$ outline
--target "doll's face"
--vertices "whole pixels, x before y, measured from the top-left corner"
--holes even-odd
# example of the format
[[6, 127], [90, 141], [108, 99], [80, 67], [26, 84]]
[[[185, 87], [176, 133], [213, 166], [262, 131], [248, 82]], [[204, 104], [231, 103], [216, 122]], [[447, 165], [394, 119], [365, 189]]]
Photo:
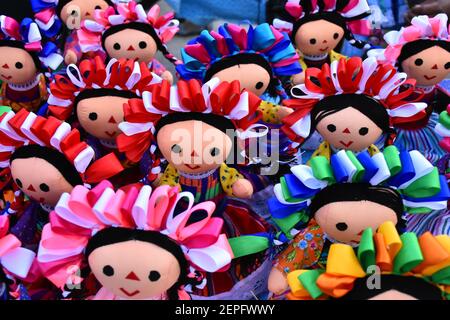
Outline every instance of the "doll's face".
[[357, 110], [351, 107], [349, 107], [323, 118], [317, 125], [317, 131], [321, 134], [325, 141], [329, 142], [334, 147], [338, 149], [344, 149], [357, 152], [365, 149], [377, 141], [383, 132], [375, 123], [366, 116]]
[[170, 124], [165, 126], [160, 129], [157, 136], [157, 144], [165, 159], [179, 171], [189, 173], [201, 173], [218, 168], [227, 158], [232, 148], [232, 141], [226, 134], [218, 129], [200, 121], [191, 120]]
[[73, 0], [69, 2], [62, 8], [60, 16], [61, 19], [65, 24], [74, 26], [76, 23], [76, 21], [94, 20], [94, 16], [95, 10], [102, 10], [107, 9], [109, 5], [106, 1], [102, 0]]
[[150, 63], [153, 59], [157, 51], [157, 46], [155, 40], [148, 34], [138, 30], [130, 29], [126, 29], [110, 35], [105, 40], [105, 49], [109, 57], [119, 59], [129, 59], [141, 62]]
[[318, 20], [304, 23], [297, 31], [295, 38], [295, 44], [297, 49], [304, 55], [313, 56], [322, 55], [330, 52], [335, 49], [344, 36], [344, 30], [339, 26], [325, 20]]
[[129, 102], [127, 98], [111, 96], [106, 96], [102, 97], [97, 97], [80, 100], [77, 106], [77, 116], [81, 126], [88, 133], [97, 138], [105, 140], [114, 140], [119, 135], [120, 131], [118, 127], [119, 123], [124, 121], [123, 104]]
[[387, 221], [392, 221], [395, 225], [398, 222], [397, 215], [392, 209], [377, 203], [369, 201], [345, 201], [327, 204], [319, 209], [315, 214], [316, 221], [326, 234], [337, 241], [350, 244], [358, 244], [364, 230], [370, 227], [375, 231], [383, 223]]
[[172, 254], [154, 244], [142, 241], [130, 240], [130, 241], [113, 244], [101, 247], [94, 250], [90, 255], [88, 260], [90, 268], [98, 281], [107, 289], [116, 295], [128, 299], [148, 299], [159, 296], [164, 293], [176, 283], [180, 275], [180, 267], [178, 262]]
[[373, 297], [368, 300], [419, 300], [414, 297], [410, 295], [394, 289], [391, 289]]
[[409, 78], [413, 78], [417, 80], [417, 85], [426, 86], [430, 86], [435, 85], [445, 79], [450, 72], [450, 52], [438, 46], [434, 46], [418, 53], [406, 59], [402, 63], [402, 69], [407, 73]]
[[40, 158], [29, 158], [25, 159], [16, 159], [11, 162], [11, 171], [12, 177], [17, 186], [29, 197], [36, 201], [53, 206], [56, 205], [61, 195], [66, 192], [70, 193], [72, 191], [73, 187], [55, 167], [46, 161]]
[[220, 71], [213, 76], [218, 78], [223, 81], [231, 82], [235, 80], [239, 80], [242, 89], [244, 88], [258, 96], [260, 96], [268, 89], [270, 82], [270, 76], [268, 72], [262, 67], [256, 64], [242, 64], [240, 65], [236, 65]]
[[0, 80], [7, 83], [14, 84], [23, 84], [31, 81], [35, 79], [38, 72], [32, 57], [29, 53], [24, 50], [19, 48], [9, 47], [0, 47]]

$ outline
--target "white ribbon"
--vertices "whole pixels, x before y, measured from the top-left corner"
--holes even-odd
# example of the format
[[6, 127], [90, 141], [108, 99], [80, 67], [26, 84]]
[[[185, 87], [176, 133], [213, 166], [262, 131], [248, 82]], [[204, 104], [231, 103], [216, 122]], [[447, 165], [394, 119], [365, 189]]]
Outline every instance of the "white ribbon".
[[[37, 256], [37, 260], [42, 263], [46, 263], [50, 262], [57, 261], [70, 257], [75, 256], [83, 252], [85, 245], [81, 245], [77, 247], [71, 248], [67, 248], [59, 250], [55, 249], [48, 249], [42, 245], [42, 241], [39, 246], [38, 254]], [[44, 225], [43, 233], [46, 233], [48, 228], [52, 228], [50, 224]]]
[[[194, 197], [192, 193], [190, 192], [180, 192], [177, 196], [177, 198], [174, 205], [172, 206], [171, 211], [168, 216], [166, 223], [167, 231], [170, 233], [175, 233], [177, 230], [181, 222], [185, 217], [186, 214], [190, 212], [193, 206], [194, 202]], [[188, 201], [187, 209], [181, 213], [177, 214], [174, 218], [175, 209], [178, 207], [176, 205], [182, 198], [186, 198]]]
[[306, 139], [310, 134], [311, 128], [311, 116], [309, 112], [307, 115], [297, 121], [290, 127], [297, 135]]
[[402, 72], [401, 73], [397, 73], [385, 84], [383, 86], [380, 90], [378, 94], [381, 99], [385, 99], [389, 94], [399, 87], [405, 82], [407, 78], [407, 74]]
[[445, 210], [447, 207], [447, 201], [418, 202], [411, 201], [407, 200], [403, 200], [404, 205], [408, 207], [415, 208], [427, 208], [429, 209], [438, 211], [439, 210]]
[[27, 275], [32, 265], [36, 255], [34, 252], [25, 248], [20, 247], [13, 249], [4, 254], [0, 258], [0, 262], [3, 267], [12, 273], [22, 278], [26, 278]]
[[412, 179], [399, 186], [399, 189], [404, 189], [406, 188], [414, 182], [419, 179], [430, 173], [434, 170], [435, 167], [418, 151], [414, 150], [409, 152], [410, 155], [412, 160], [413, 168], [414, 166], [415, 175]]
[[435, 131], [439, 136], [444, 137], [450, 137], [450, 129], [448, 129], [440, 123], [438, 123], [435, 128]]
[[37, 118], [37, 115], [31, 112], [30, 112], [23, 123], [22, 124], [20, 129], [22, 133], [23, 133], [32, 141], [40, 145], [40, 146], [44, 146], [45, 144], [31, 132], [31, 127]]
[[4, 117], [0, 123], [0, 130], [4, 132], [7, 135], [18, 141], [27, 142], [27, 139], [24, 138], [18, 135], [14, 130], [8, 123], [15, 115], [16, 114], [12, 111], [7, 112]]
[[110, 25], [120, 25], [124, 23], [126, 19], [124, 16], [120, 15], [112, 15], [108, 17], [108, 21], [112, 24]]
[[[80, 88], [85, 88], [86, 84], [83, 82], [81, 74], [78, 68], [75, 64], [70, 64], [67, 68], [66, 72], [68, 76], [73, 84]], [[77, 74], [78, 76], [77, 78], [72, 72], [74, 69]]]
[[153, 128], [154, 126], [152, 122], [146, 123], [137, 123], [125, 122], [121, 122], [118, 127], [125, 135], [130, 136], [140, 133], [146, 132]]
[[289, 22], [276, 18], [273, 21], [273, 25], [276, 29], [287, 30], [293, 30], [293, 24]]
[[38, 25], [35, 23], [31, 23], [29, 27], [28, 36], [28, 42], [33, 43], [33, 42], [37, 42], [42, 40], [42, 37], [40, 33]]
[[164, 115], [168, 113], [165, 111], [160, 110], [153, 106], [152, 101], [152, 92], [146, 91], [144, 93], [143, 91], [142, 97], [144, 104], [146, 110], [150, 113], [159, 114]]
[[60, 151], [61, 151], [61, 146], [60, 148], [61, 141], [62, 141], [68, 136], [71, 131], [71, 125], [65, 122], [62, 122], [53, 135], [50, 139], [50, 144], [55, 148]]
[[366, 0], [360, 0], [355, 7], [346, 12], [341, 13], [342, 16], [346, 18], [352, 18], [368, 12], [370, 12], [370, 8]]
[[298, 165], [290, 168], [291, 171], [296, 177], [298, 179], [307, 187], [310, 189], [322, 189], [324, 188], [329, 184], [325, 181], [323, 181], [318, 179], [314, 176], [312, 168], [306, 165]]
[[348, 176], [348, 178], [347, 182], [352, 182], [355, 174], [357, 170], [356, 166], [353, 163], [348, 156], [345, 150], [340, 150], [340, 151], [336, 153], [337, 158], [339, 163], [345, 171]]
[[369, 57], [363, 61], [362, 66], [363, 72], [359, 85], [359, 91], [362, 92], [366, 89], [365, 88], [367, 82], [370, 77], [374, 73], [378, 66], [377, 58], [373, 57]]
[[88, 30], [97, 33], [103, 32], [105, 29], [105, 27], [103, 25], [92, 20], [85, 20], [84, 23], [84, 27]]
[[[71, 223], [84, 228], [89, 229], [95, 229], [99, 227], [93, 220], [85, 219], [81, 216], [75, 213], [71, 210], [69, 206], [70, 194], [68, 193], [63, 193], [60, 198], [54, 209], [57, 215], [63, 219]], [[84, 186], [79, 186], [82, 187]]]
[[39, 57], [40, 61], [46, 66], [50, 67], [52, 70], [56, 70], [62, 63], [64, 60], [64, 59], [61, 54], [56, 53], [52, 53], [47, 57]]
[[221, 269], [229, 264], [233, 258], [228, 251], [223, 249], [224, 248], [217, 244], [221, 242], [227, 241], [225, 235], [220, 235], [217, 243], [205, 248], [193, 249], [188, 250], [187, 255], [191, 261], [202, 269], [208, 272], [214, 272]]
[[[251, 138], [258, 138], [266, 136], [268, 134], [269, 130], [267, 126], [260, 124], [253, 124], [244, 131], [242, 131], [236, 130], [236, 134], [238, 138], [243, 140]], [[265, 129], [261, 132], [257, 132], [251, 130], [256, 128], [263, 128]]]
[[145, 23], [148, 23], [147, 14], [145, 11], [145, 10], [141, 4], [138, 4], [135, 8], [135, 12], [138, 17], [138, 21]]
[[372, 156], [372, 160], [373, 160], [378, 169], [377, 173], [373, 176], [369, 182], [372, 185], [377, 185], [386, 180], [391, 176], [390, 171], [383, 153], [379, 152]]
[[[274, 186], [273, 190], [276, 197], [279, 202], [285, 205], [291, 206], [296, 205], [300, 203], [304, 203], [305, 201], [305, 200], [301, 200], [296, 202], [290, 202], [286, 201], [282, 192], [282, 188], [280, 183], [279, 183]], [[306, 203], [308, 206], [310, 202], [310, 200], [306, 200]]]
[[416, 102], [418, 103], [408, 103], [404, 105], [398, 107], [394, 109], [387, 109], [387, 111], [390, 117], [410, 117], [417, 114], [418, 113], [423, 110], [426, 109], [427, 105], [426, 103]]
[[134, 67], [132, 73], [129, 78], [125, 85], [126, 85], [127, 88], [131, 90], [139, 81], [141, 78], [141, 72], [139, 63], [137, 61], [134, 63]]
[[232, 109], [228, 117], [231, 119], [239, 120], [243, 118], [249, 114], [249, 95], [247, 91], [245, 91], [240, 95], [240, 99], [236, 106]]
[[114, 221], [109, 220], [105, 215], [105, 211], [107, 207], [113, 198], [114, 198], [115, 194], [114, 190], [110, 188], [106, 188], [101, 195], [93, 207], [92, 210], [96, 215], [97, 217], [103, 224], [108, 225], [113, 225]]
[[132, 209], [132, 215], [134, 222], [135, 220], [136, 226], [140, 229], [147, 229], [147, 219], [149, 200], [151, 195], [152, 189], [150, 185], [144, 185], [141, 189], [139, 193], [135, 203]]
[[72, 101], [69, 99], [61, 99], [56, 97], [52, 94], [51, 93], [47, 101], [49, 105], [53, 105], [63, 107], [68, 107], [72, 105]]
[[74, 165], [78, 172], [83, 173], [84, 173], [95, 155], [95, 153], [92, 147], [88, 146], [88, 147], [78, 154], [74, 161]]

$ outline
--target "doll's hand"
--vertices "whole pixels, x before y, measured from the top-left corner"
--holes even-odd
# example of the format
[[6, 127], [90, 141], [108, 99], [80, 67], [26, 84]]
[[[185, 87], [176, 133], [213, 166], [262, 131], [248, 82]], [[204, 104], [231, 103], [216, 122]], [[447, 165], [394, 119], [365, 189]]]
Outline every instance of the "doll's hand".
[[305, 82], [305, 72], [302, 72], [293, 76], [292, 77], [292, 81], [293, 85], [302, 84]]
[[77, 63], [77, 56], [75, 52], [71, 50], [67, 50], [66, 54], [65, 55], [64, 60], [66, 65], [75, 64]]
[[171, 84], [173, 84], [173, 76], [170, 72], [166, 70], [167, 71], [165, 71], [161, 74], [161, 78], [168, 81]]
[[285, 276], [281, 271], [276, 268], [272, 268], [268, 278], [268, 290], [273, 293], [277, 295], [279, 295], [285, 292], [288, 288], [288, 284], [287, 280]]
[[292, 113], [294, 110], [290, 108], [282, 106], [280, 106], [280, 108], [278, 112], [278, 116], [279, 120], [281, 120]]
[[244, 179], [238, 179], [232, 186], [232, 191], [234, 196], [238, 198], [247, 199], [252, 197], [253, 193], [253, 187], [251, 183], [248, 180]]

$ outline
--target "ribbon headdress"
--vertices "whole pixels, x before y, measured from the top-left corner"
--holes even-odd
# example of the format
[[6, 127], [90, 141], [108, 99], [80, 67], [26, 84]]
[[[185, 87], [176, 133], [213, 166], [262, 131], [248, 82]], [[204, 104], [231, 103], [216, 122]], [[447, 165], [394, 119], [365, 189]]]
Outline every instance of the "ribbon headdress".
[[[204, 202], [193, 206], [194, 200], [193, 195], [188, 192], [179, 192], [177, 188], [166, 186], [159, 187], [154, 190], [149, 186], [144, 186], [139, 190], [135, 186], [126, 191], [120, 190], [114, 191], [113, 187], [108, 181], [104, 181], [91, 190], [81, 186], [75, 187], [72, 192], [63, 194], [55, 209], [50, 215], [50, 223], [44, 226], [37, 258], [44, 275], [61, 289], [72, 275], [66, 271], [76, 267], [81, 268], [85, 262], [84, 257], [84, 250], [95, 233], [106, 228], [120, 227], [160, 232], [179, 244], [191, 266], [201, 271], [214, 272], [224, 268], [233, 260], [233, 254], [225, 235], [221, 233], [223, 222], [222, 218], [212, 217], [215, 207], [214, 202]], [[188, 206], [182, 213], [175, 212], [178, 203], [183, 200], [187, 200]], [[204, 218], [194, 222], [192, 218], [198, 217], [200, 211], [207, 214]]]
[[9, 233], [9, 215], [0, 215], [0, 266], [10, 273], [21, 278], [26, 278], [36, 256], [34, 252], [28, 249], [21, 247], [21, 241], [14, 235]]
[[450, 104], [449, 104], [446, 111], [444, 111], [440, 114], [439, 121], [435, 128], [436, 133], [437, 133], [443, 138], [439, 143], [440, 146], [445, 150], [450, 153]]
[[105, 10], [96, 10], [94, 18], [94, 21], [88, 20], [83, 22], [82, 27], [78, 32], [79, 39], [81, 50], [85, 52], [102, 50], [102, 37], [109, 29], [117, 26], [137, 23], [151, 27], [155, 32], [157, 39], [154, 39], [160, 49], [166, 58], [175, 64], [178, 60], [167, 51], [166, 45], [175, 35], [179, 30], [178, 26], [179, 24], [178, 20], [174, 19], [174, 13], [170, 12], [160, 16], [160, 9], [159, 5], [155, 5], [146, 13], [141, 3], [137, 4], [135, 0], [130, 2], [117, 4], [116, 11], [112, 6]]
[[235, 24], [227, 23], [220, 26], [217, 31], [211, 31], [203, 30], [198, 37], [190, 41], [181, 50], [181, 56], [184, 63], [177, 66], [177, 70], [183, 79], [198, 79], [202, 81], [207, 81], [210, 79], [205, 79], [208, 71], [213, 65], [218, 64], [224, 59], [243, 54], [253, 54], [262, 57], [270, 67], [274, 76], [290, 76], [301, 72], [301, 68], [298, 62], [299, 58], [287, 34], [283, 33], [266, 23], [254, 27], [250, 25], [247, 30]]
[[[291, 93], [296, 99], [284, 100], [283, 104], [295, 110], [292, 114], [283, 119], [284, 126], [282, 128], [289, 138], [294, 141], [302, 142], [311, 134], [311, 112], [319, 101], [328, 97], [343, 94], [364, 95], [376, 100], [385, 108], [390, 120], [391, 127], [399, 124], [412, 123], [422, 118], [426, 113], [426, 103], [412, 102], [415, 94], [415, 80], [407, 78], [407, 73], [397, 72], [394, 66], [380, 63], [373, 57], [363, 60], [358, 57], [353, 57], [348, 60], [344, 59], [323, 65], [322, 69], [310, 68], [306, 69], [305, 83], [293, 87]], [[403, 90], [399, 91], [401, 85]]]
[[74, 167], [84, 182], [91, 183], [95, 183], [121, 172], [123, 168], [116, 156], [111, 153], [98, 160], [94, 160], [94, 151], [85, 141], [81, 140], [79, 131], [75, 129], [72, 130], [70, 125], [53, 117], [45, 118], [23, 109], [16, 114], [12, 111], [3, 114], [0, 118], [0, 168], [6, 168], [10, 167], [10, 159], [15, 150], [23, 146], [34, 145], [38, 145], [50, 148], [64, 155]]
[[291, 299], [301, 300], [322, 299], [329, 297], [340, 298], [351, 292], [357, 279], [368, 277], [376, 272], [382, 275], [395, 275], [409, 277], [418, 277], [438, 287], [442, 292], [442, 297], [448, 299], [450, 291], [450, 237], [446, 235], [433, 236], [429, 231], [419, 237], [413, 233], [409, 232], [399, 235], [393, 223], [389, 221], [381, 225], [375, 234], [371, 228], [364, 230], [356, 255], [352, 246], [344, 244], [332, 244], [329, 252], [325, 270], [297, 270], [288, 274], [288, 283], [292, 292], [287, 296]]
[[356, 155], [350, 151], [342, 150], [331, 156], [331, 162], [324, 156], [313, 157], [310, 162], [310, 166], [304, 165], [295, 166], [290, 169], [292, 173], [281, 177], [280, 182], [274, 186], [275, 197], [268, 200], [269, 209], [273, 217], [285, 234], [289, 235], [292, 229], [300, 222], [309, 219], [309, 215], [306, 211], [315, 195], [328, 186], [337, 183], [356, 183], [360, 182], [367, 183], [373, 186], [383, 186], [392, 188], [398, 191], [402, 198], [405, 212], [413, 214], [428, 213], [433, 210], [442, 210], [447, 208], [447, 202], [450, 197], [450, 193], [445, 176], [439, 174], [438, 168], [434, 167], [421, 153], [415, 150], [399, 152], [395, 146], [388, 146], [384, 151], [370, 156], [367, 150]]
[[393, 65], [397, 65], [397, 60], [401, 53], [403, 46], [408, 43], [419, 40], [435, 40], [450, 41], [450, 26], [448, 26], [448, 18], [446, 14], [440, 13], [434, 17], [430, 17], [423, 15], [414, 17], [411, 22], [411, 26], [403, 27], [398, 31], [391, 31], [385, 34], [384, 38], [388, 45], [385, 49], [378, 50], [376, 49], [369, 51], [370, 55], [374, 56], [381, 61], [389, 63]]
[[[161, 118], [172, 113], [194, 113], [212, 114], [222, 116], [232, 121], [237, 130], [247, 130], [260, 119], [261, 115], [258, 109], [261, 100], [252, 93], [241, 89], [238, 81], [229, 82], [220, 82], [218, 78], [214, 78], [202, 86], [197, 80], [179, 81], [176, 86], [172, 86], [167, 81], [154, 85], [151, 90], [143, 93], [143, 99], [131, 99], [125, 106], [125, 121], [118, 125], [123, 132], [117, 139], [118, 149], [125, 154], [130, 161], [138, 162], [147, 150], [155, 151], [156, 147], [151, 145], [155, 143], [154, 131], [156, 125]], [[160, 169], [156, 168], [155, 174]]]
[[57, 15], [57, 8], [60, 1], [58, 0], [30, 0], [30, 2], [34, 15], [35, 20], [44, 35], [49, 38], [55, 38], [60, 33], [63, 23]]
[[151, 72], [145, 63], [139, 63], [132, 60], [121, 60], [111, 59], [106, 66], [100, 57], [96, 56], [94, 60], [87, 59], [80, 62], [79, 66], [72, 64], [67, 67], [67, 76], [57, 75], [54, 80], [50, 85], [50, 96], [48, 100], [50, 113], [56, 117], [63, 120], [67, 119], [72, 113], [77, 96], [86, 91], [93, 91], [99, 89], [108, 89], [120, 91], [128, 91], [140, 97], [145, 90], [148, 90], [150, 85], [162, 81], [159, 77]]
[[0, 15], [0, 40], [19, 42], [23, 45], [26, 51], [37, 56], [40, 63], [37, 67], [45, 68], [46, 67], [56, 70], [62, 62], [63, 60], [62, 56], [58, 52], [58, 47], [52, 42], [47, 42], [42, 36], [38, 24], [30, 18], [26, 18], [20, 23], [14, 19], [4, 15]]
[[274, 19], [273, 23], [274, 27], [282, 31], [288, 32], [293, 37], [301, 24], [309, 19], [313, 17], [321, 17], [325, 18], [328, 15], [336, 15], [331, 19], [336, 21], [336, 17], [343, 20], [348, 30], [344, 30], [346, 39], [354, 46], [361, 48], [365, 47], [364, 43], [355, 39], [352, 33], [368, 35], [370, 29], [369, 22], [362, 19], [370, 15], [370, 8], [366, 0], [325, 0], [321, 1], [313, 0], [288, 0], [285, 6], [286, 13], [292, 18], [287, 21], [279, 19]]

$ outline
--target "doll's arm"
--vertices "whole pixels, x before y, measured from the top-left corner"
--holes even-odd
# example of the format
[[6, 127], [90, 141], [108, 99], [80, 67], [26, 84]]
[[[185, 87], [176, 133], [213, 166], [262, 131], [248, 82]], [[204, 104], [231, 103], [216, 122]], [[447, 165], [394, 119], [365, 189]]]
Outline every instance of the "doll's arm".
[[228, 167], [226, 164], [222, 164], [220, 168], [220, 180], [223, 189], [228, 196], [233, 196], [239, 198], [250, 198], [253, 194], [253, 187], [250, 181], [244, 178], [236, 169]]
[[293, 85], [303, 84], [305, 81], [305, 73], [303, 70], [302, 72], [297, 74], [293, 76], [292, 75], [291, 81]]
[[293, 112], [294, 111], [290, 108], [274, 104], [266, 101], [262, 101], [259, 107], [259, 109], [261, 112], [263, 116], [262, 115], [262, 120], [267, 123], [276, 124], [281, 124], [281, 120], [285, 117]]
[[76, 64], [82, 57], [82, 52], [79, 43], [78, 37], [76, 32], [73, 32], [67, 37], [64, 50], [64, 60], [67, 66], [68, 65], [73, 63]]

